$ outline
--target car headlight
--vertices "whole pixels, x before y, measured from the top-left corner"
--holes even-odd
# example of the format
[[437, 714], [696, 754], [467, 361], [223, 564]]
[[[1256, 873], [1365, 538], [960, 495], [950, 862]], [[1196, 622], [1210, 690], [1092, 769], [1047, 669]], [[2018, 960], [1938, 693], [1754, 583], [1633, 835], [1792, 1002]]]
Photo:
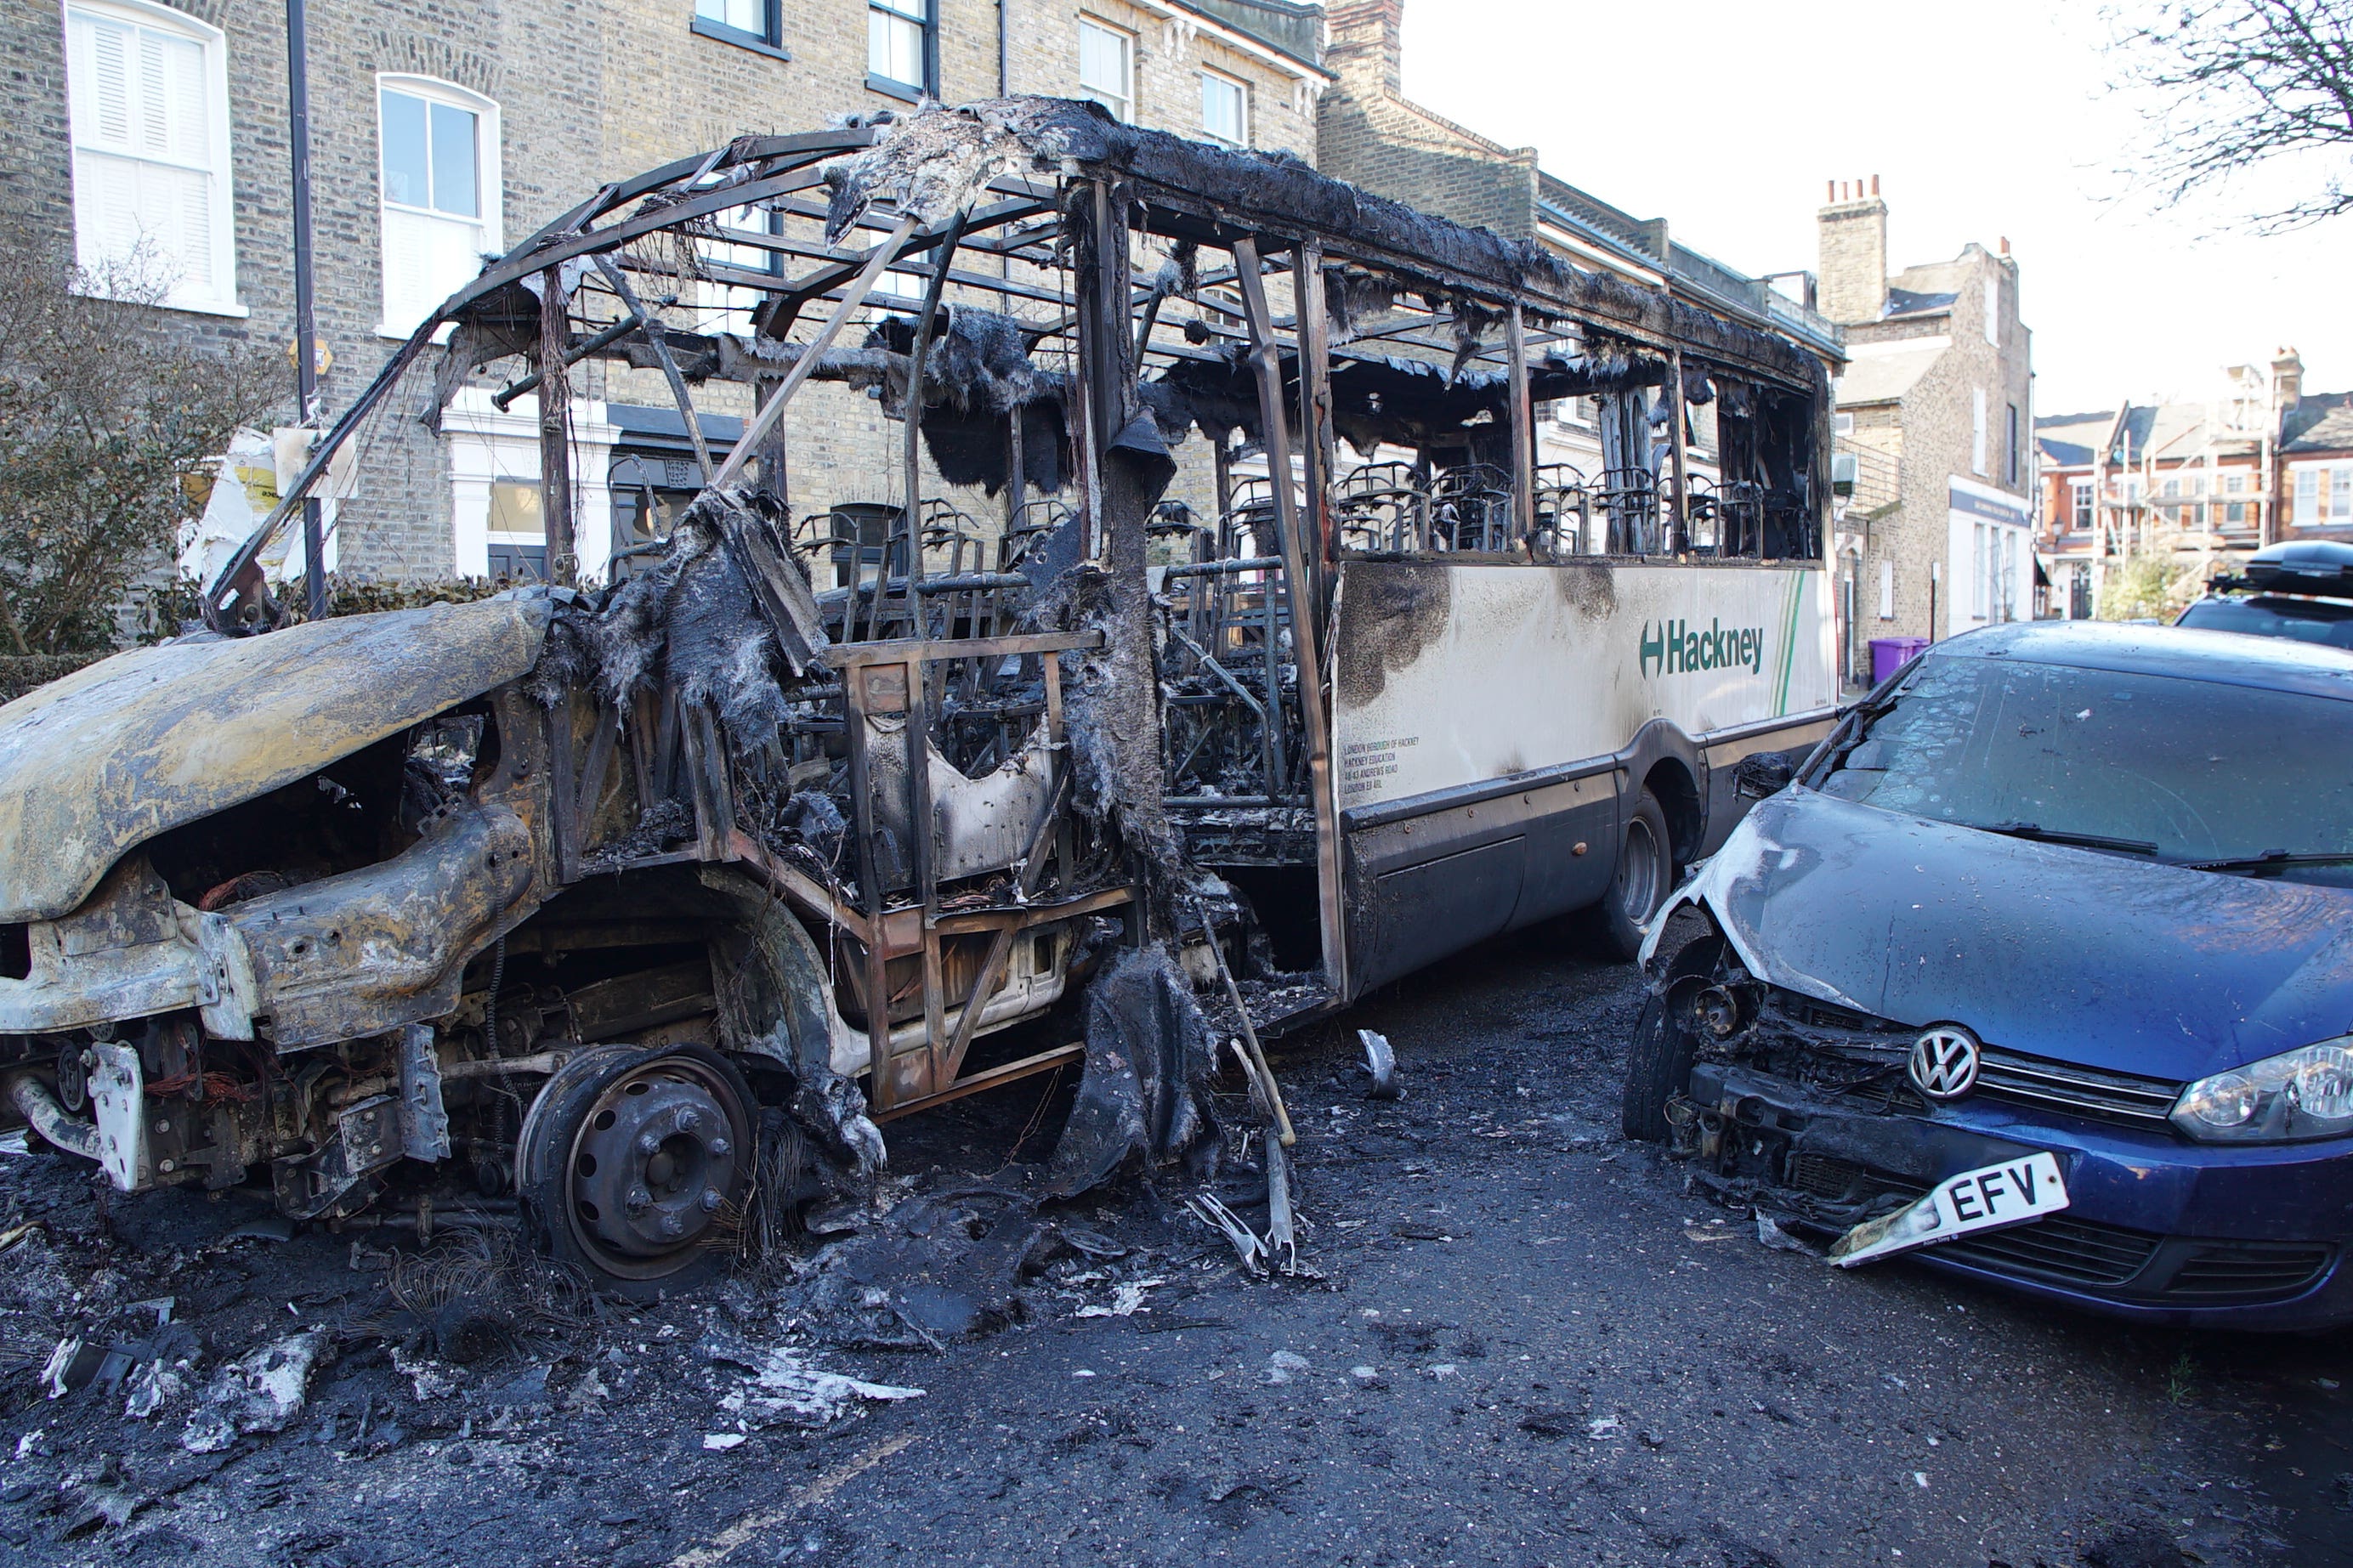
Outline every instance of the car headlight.
[[2275, 1142], [2320, 1138], [2353, 1132], [2353, 1035], [2294, 1050], [2186, 1085], [2169, 1115], [2174, 1126], [2195, 1141], [2221, 1142]]

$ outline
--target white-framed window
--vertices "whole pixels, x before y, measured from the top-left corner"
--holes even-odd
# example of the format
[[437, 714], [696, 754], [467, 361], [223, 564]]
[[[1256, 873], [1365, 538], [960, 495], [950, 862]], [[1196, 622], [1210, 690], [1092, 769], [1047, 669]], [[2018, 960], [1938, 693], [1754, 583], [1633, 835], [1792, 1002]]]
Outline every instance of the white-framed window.
[[869, 73], [873, 85], [890, 85], [920, 94], [936, 91], [931, 63], [932, 0], [869, 0]]
[[792, 57], [783, 47], [781, 19], [781, 0], [695, 0], [692, 30], [698, 34], [786, 59]]
[[[752, 312], [768, 297], [763, 289], [718, 279], [699, 279], [696, 300], [704, 317], [697, 330], [748, 335], [752, 330]], [[783, 255], [750, 243], [705, 241], [700, 248], [703, 261], [743, 271], [782, 275]], [[722, 232], [733, 231], [757, 235], [782, 233], [781, 215], [748, 205], [719, 215], [718, 225]]]
[[[505, 411], [496, 408], [488, 386], [459, 388], [444, 416], [443, 432], [450, 489], [452, 542], [457, 574], [472, 577], [540, 578], [545, 576], [548, 548], [541, 488], [537, 397], [526, 394]], [[578, 476], [572, 502], [579, 574], [584, 584], [600, 581], [609, 570], [613, 539], [612, 489], [598, 477], [608, 473], [618, 429], [608, 422], [606, 404], [576, 397], [572, 404], [572, 431]]]
[[913, 316], [919, 313], [928, 288], [928, 280], [915, 274], [885, 269], [877, 279], [867, 298], [866, 323], [871, 326], [878, 326], [899, 315]]
[[1202, 100], [1202, 122], [1204, 134], [1209, 140], [1238, 148], [1249, 143], [1248, 112], [1249, 94], [1246, 83], [1214, 72], [1205, 71], [1200, 75]]
[[2000, 280], [1994, 278], [1988, 278], [1983, 280], [1983, 336], [1989, 344], [2000, 346]]
[[2319, 470], [2312, 468], [2296, 469], [2293, 521], [2298, 524], [2310, 524], [2319, 521]]
[[1134, 111], [1133, 35], [1085, 16], [1079, 18], [1079, 96], [1102, 104], [1122, 121], [1132, 120]]
[[1972, 471], [1981, 476], [1987, 473], [1988, 418], [1988, 396], [1984, 387], [1972, 388], [1972, 448], [1971, 464]]
[[240, 316], [248, 313], [237, 302], [226, 41], [221, 31], [164, 5], [117, 0], [69, 4], [64, 7], [77, 260], [101, 285], [117, 277], [124, 286], [158, 288], [171, 308]]
[[2094, 527], [2094, 483], [2088, 479], [2071, 480], [2071, 526], [2077, 531], [2085, 531]]
[[413, 76], [378, 76], [380, 194], [384, 312], [379, 332], [404, 337], [433, 309], [479, 273], [483, 256], [501, 248], [501, 184], [498, 108], [491, 100], [448, 83]]
[[1880, 561], [1878, 617], [1881, 621], [1892, 621], [1894, 617], [1894, 563], [1891, 559], [1883, 558]]
[[1833, 414], [1833, 434], [1839, 436], [1848, 436], [1853, 434], [1855, 415], [1850, 412]]
[[2337, 466], [2328, 470], [2328, 503], [2326, 517], [2330, 523], [2343, 522], [2353, 519], [2353, 466]]

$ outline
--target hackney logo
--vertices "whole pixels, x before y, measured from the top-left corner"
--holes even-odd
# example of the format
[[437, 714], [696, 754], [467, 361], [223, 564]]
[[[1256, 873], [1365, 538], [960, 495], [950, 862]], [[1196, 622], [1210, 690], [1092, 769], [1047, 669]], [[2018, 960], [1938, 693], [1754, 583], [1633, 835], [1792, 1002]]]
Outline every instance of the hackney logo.
[[1725, 628], [1713, 617], [1708, 627], [1700, 629], [1695, 623], [1672, 618], [1662, 623], [1645, 622], [1640, 645], [1641, 674], [1695, 673], [1716, 669], [1745, 668], [1752, 672], [1760, 672], [1766, 635], [1761, 627]]

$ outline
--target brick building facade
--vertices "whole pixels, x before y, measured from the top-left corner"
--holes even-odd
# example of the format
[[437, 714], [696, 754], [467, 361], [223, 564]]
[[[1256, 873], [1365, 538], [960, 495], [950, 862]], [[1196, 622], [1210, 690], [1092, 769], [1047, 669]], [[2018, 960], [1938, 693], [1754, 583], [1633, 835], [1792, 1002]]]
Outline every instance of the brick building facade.
[[1875, 637], [1939, 637], [2035, 613], [2035, 458], [2031, 418], [2031, 334], [2020, 318], [2020, 269], [2004, 245], [1997, 255], [1972, 242], [1952, 259], [1889, 273], [1886, 251], [1887, 206], [1873, 188], [1833, 186], [1819, 218], [1818, 301], [1824, 313], [1843, 324], [1850, 363], [1836, 384], [1839, 443], [1859, 490], [1873, 489], [1867, 504], [1849, 504], [1838, 542], [1840, 576], [1851, 584], [1857, 635], [1849, 645], [1862, 676], [1862, 645]]
[[2279, 416], [2262, 372], [2243, 363], [2228, 370], [2216, 397], [2204, 401], [2126, 402], [2111, 409], [2037, 419], [2036, 436], [2042, 459], [2042, 518], [2039, 541], [2051, 586], [2044, 613], [2058, 618], [2087, 618], [2101, 612], [2108, 574], [2125, 555], [2156, 552], [2176, 559], [2185, 569], [2181, 592], [2189, 593], [2215, 571], [2279, 534], [2272, 439]]
[[[1024, 92], [1096, 97], [1127, 120], [1315, 159], [1321, 10], [1284, 0], [519, 0], [493, 8], [401, 0], [312, 0], [308, 11], [317, 305], [328, 416], [365, 384], [398, 339], [479, 265], [610, 181], [748, 132], [802, 131], [934, 96], [952, 101]], [[271, 0], [69, 0], [61, 7], [12, 6], [0, 25], [11, 72], [0, 96], [0, 205], [92, 260], [140, 244], [143, 261], [178, 278], [158, 321], [171, 332], [293, 350], [285, 14]], [[365, 484], [335, 508], [331, 560], [355, 575], [401, 581], [530, 565], [537, 506], [536, 413], [528, 395], [500, 412], [484, 386], [463, 390], [437, 437], [414, 419], [416, 395], [376, 423], [362, 456]], [[584, 566], [595, 569], [688, 442], [657, 374], [588, 365], [575, 383], [574, 431], [584, 492], [576, 500]], [[791, 416], [797, 507], [886, 496], [899, 437], [875, 403], [827, 385], [797, 401]], [[275, 497], [278, 470], [259, 432], [228, 463], [203, 520], [214, 560]], [[712, 384], [706, 430], [723, 443], [749, 393]], [[727, 300], [683, 298], [666, 313], [683, 326], [725, 318]]]

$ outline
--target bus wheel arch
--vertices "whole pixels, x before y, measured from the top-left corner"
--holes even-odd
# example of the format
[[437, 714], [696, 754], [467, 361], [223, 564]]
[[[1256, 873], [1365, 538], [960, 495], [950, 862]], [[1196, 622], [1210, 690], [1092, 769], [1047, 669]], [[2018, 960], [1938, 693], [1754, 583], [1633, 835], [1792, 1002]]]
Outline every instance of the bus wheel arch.
[[1658, 803], [1665, 817], [1669, 832], [1673, 865], [1678, 870], [1696, 857], [1704, 831], [1704, 818], [1695, 778], [1685, 763], [1671, 754], [1653, 763], [1642, 777], [1642, 786]]

